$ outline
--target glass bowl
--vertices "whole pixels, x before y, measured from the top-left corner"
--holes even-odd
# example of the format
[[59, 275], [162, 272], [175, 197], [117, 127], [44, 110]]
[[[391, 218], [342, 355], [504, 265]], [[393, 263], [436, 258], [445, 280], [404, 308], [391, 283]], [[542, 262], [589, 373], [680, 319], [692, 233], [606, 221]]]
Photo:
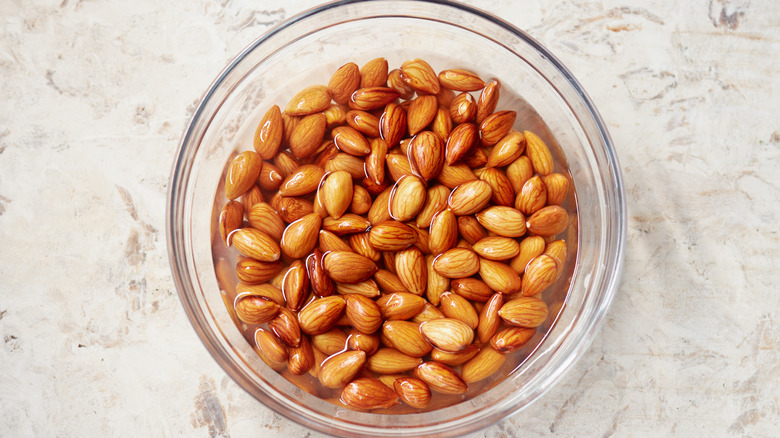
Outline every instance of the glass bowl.
[[[625, 196], [619, 165], [608, 133], [594, 105], [569, 71], [548, 51], [522, 31], [490, 14], [459, 4], [442, 1], [377, 1], [338, 1], [303, 12], [261, 36], [231, 62], [207, 90], [184, 134], [171, 172], [167, 204], [167, 240], [172, 273], [184, 307], [196, 331], [214, 358], [241, 387], [279, 414], [318, 431], [341, 436], [453, 436], [485, 427], [523, 409], [551, 388], [587, 349], [599, 328], [615, 294], [622, 266], [626, 228]], [[215, 198], [227, 161], [236, 150], [250, 149], [252, 134], [265, 110], [275, 103], [282, 106], [305, 84], [327, 84], [330, 74], [345, 62], [354, 61], [359, 65], [381, 55], [393, 66], [399, 66], [406, 59], [423, 58], [437, 70], [444, 68], [466, 68], [485, 78], [497, 77], [502, 83], [502, 108], [519, 107], [515, 128], [536, 131], [569, 167], [578, 208], [570, 238], [577, 243], [576, 251], [570, 250], [569, 260], [575, 262], [565, 303], [555, 309], [559, 314], [533, 352], [510, 376], [477, 397], [432, 413], [388, 415], [347, 410], [308, 394], [265, 365], [234, 324], [222, 298], [212, 255]]]

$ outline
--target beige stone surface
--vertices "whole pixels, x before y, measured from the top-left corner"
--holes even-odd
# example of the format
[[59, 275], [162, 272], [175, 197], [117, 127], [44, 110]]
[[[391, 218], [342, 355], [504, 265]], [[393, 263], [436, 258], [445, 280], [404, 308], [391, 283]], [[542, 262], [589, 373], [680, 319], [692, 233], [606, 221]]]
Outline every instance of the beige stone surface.
[[[0, 387], [0, 437], [55, 436], [317, 436], [258, 403], [226, 376], [202, 345], [187, 320], [171, 280], [165, 244], [164, 215], [168, 176], [179, 138], [202, 92], [226, 63], [247, 44], [278, 22], [318, 3], [314, 1], [210, 1], [0, 0]], [[628, 203], [628, 243], [623, 281], [607, 321], [590, 349], [562, 381], [531, 407], [473, 436], [776, 436], [780, 430], [780, 234], [780, 3], [774, 0], [598, 0], [509, 1], [473, 0], [468, 3], [506, 19], [536, 37], [567, 65], [592, 97], [610, 129], [624, 172]]]

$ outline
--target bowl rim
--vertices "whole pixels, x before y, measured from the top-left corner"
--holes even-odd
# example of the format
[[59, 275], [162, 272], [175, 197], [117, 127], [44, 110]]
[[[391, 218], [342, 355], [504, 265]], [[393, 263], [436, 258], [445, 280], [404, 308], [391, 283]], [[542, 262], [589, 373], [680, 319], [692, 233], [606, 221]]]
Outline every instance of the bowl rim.
[[[616, 243], [612, 258], [608, 261], [613, 266], [612, 275], [605, 277], [604, 285], [601, 289], [602, 298], [598, 303], [596, 317], [589, 320], [583, 338], [585, 342], [578, 343], [568, 354], [568, 359], [557, 369], [553, 384], [544, 386], [532, 395], [522, 407], [513, 409], [509, 407], [488, 418], [490, 423], [484, 424], [473, 421], [458, 429], [456, 433], [467, 433], [486, 427], [498, 418], [513, 414], [526, 407], [548, 392], [573, 366], [582, 357], [582, 353], [589, 348], [602, 325], [616, 294], [623, 271], [627, 235], [625, 191], [621, 169], [613, 143], [603, 119], [593, 102], [580, 83], [563, 63], [539, 42], [524, 31], [493, 14], [471, 6], [448, 0], [414, 0], [420, 3], [426, 3], [453, 8], [489, 21], [516, 36], [544, 57], [578, 95], [596, 129], [604, 147], [603, 151], [610, 170], [611, 184], [615, 189], [612, 208], [616, 219], [613, 233]], [[329, 9], [360, 3], [393, 3], [388, 0], [335, 0], [307, 9], [279, 23], [258, 37], [236, 55], [209, 85], [192, 114], [179, 143], [171, 169], [166, 200], [166, 238], [170, 267], [175, 286], [189, 321], [203, 344], [225, 373], [229, 376], [243, 389], [248, 392], [240, 377], [227, 371], [231, 363], [222, 355], [216, 355], [213, 349], [224, 350], [215, 333], [207, 330], [195, 323], [201, 313], [196, 302], [185, 293], [192, 286], [192, 282], [185, 282], [182, 273], [187, 271], [184, 243], [176, 239], [175, 232], [178, 216], [174, 197], [183, 182], [188, 181], [191, 170], [187, 165], [187, 147], [194, 133], [196, 122], [203, 118], [205, 106], [230, 74], [247, 55], [269, 39], [291, 26]], [[328, 433], [313, 420], [294, 417], [272, 398], [271, 403], [260, 401], [266, 406], [291, 421], [317, 431]], [[389, 14], [382, 17], [409, 17], [409, 15]], [[404, 435], [414, 429], [404, 429], [396, 431]], [[604, 180], [607, 176], [605, 169], [599, 174]]]

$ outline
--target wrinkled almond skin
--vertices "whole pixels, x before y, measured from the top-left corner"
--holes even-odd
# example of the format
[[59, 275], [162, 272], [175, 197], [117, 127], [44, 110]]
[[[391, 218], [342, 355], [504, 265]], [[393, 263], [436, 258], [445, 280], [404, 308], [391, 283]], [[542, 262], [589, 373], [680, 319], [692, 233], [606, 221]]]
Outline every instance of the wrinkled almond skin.
[[560, 271], [563, 267], [565, 263], [567, 256], [567, 246], [565, 240], [557, 240], [546, 244], [543, 254], [547, 255], [555, 259], [558, 264], [559, 270], [558, 276], [560, 275]]
[[476, 125], [472, 123], [462, 123], [453, 129], [447, 138], [446, 145], [446, 164], [452, 165], [458, 162], [469, 153], [476, 144], [479, 136], [478, 129]]
[[441, 184], [451, 189], [453, 189], [465, 183], [472, 181], [477, 180], [477, 177], [467, 165], [462, 163], [457, 163], [453, 165], [449, 165], [445, 163], [439, 175], [438, 180]]
[[494, 205], [513, 206], [515, 201], [515, 193], [510, 181], [501, 170], [494, 168], [487, 168], [480, 174], [479, 178], [489, 184], [492, 190], [492, 195], [491, 200]]
[[545, 176], [553, 172], [553, 168], [554, 166], [551, 153], [549, 149], [541, 138], [535, 134], [529, 131], [525, 131], [524, 134], [526, 138], [526, 154], [530, 160], [536, 173]]
[[480, 138], [482, 146], [492, 146], [507, 135], [511, 130], [516, 118], [516, 112], [505, 110], [496, 112], [490, 115], [483, 120], [480, 125]]
[[324, 165], [325, 172], [333, 172], [341, 170], [348, 172], [353, 179], [359, 179], [364, 177], [364, 159], [365, 158], [345, 153], [338, 153]]
[[372, 225], [387, 221], [392, 219], [389, 212], [389, 202], [393, 187], [391, 187], [378, 194], [367, 214], [367, 218]]
[[476, 123], [480, 124], [491, 114], [495, 111], [500, 95], [500, 84], [497, 80], [493, 79], [486, 84], [477, 102]]
[[368, 279], [376, 272], [377, 268], [376, 264], [370, 259], [354, 252], [334, 251], [325, 254], [323, 260], [323, 266], [328, 275], [337, 283], [358, 283]]
[[331, 134], [334, 143], [339, 150], [354, 156], [368, 156], [371, 150], [368, 142], [364, 136], [357, 130], [349, 126], [340, 126], [332, 130]]
[[452, 279], [451, 286], [452, 292], [457, 294], [470, 301], [477, 302], [485, 302], [489, 300], [493, 294], [493, 291], [482, 281], [478, 279], [469, 277], [469, 278]]
[[546, 205], [547, 201], [547, 188], [542, 179], [539, 175], [536, 175], [526, 181], [521, 190], [518, 194], [514, 204], [515, 208], [524, 214], [529, 216], [531, 215]]
[[419, 329], [422, 334], [428, 342], [440, 350], [448, 352], [456, 352], [461, 351], [473, 343], [474, 337], [474, 330], [464, 322], [458, 319], [452, 318], [441, 318], [428, 321], [420, 324]]
[[361, 79], [358, 66], [354, 62], [350, 62], [338, 68], [331, 77], [328, 84], [328, 88], [334, 101], [342, 105], [346, 105], [349, 101], [349, 99], [353, 92], [359, 88]]
[[461, 235], [468, 243], [472, 245], [483, 238], [488, 237], [487, 231], [482, 226], [474, 216], [460, 216], [458, 219], [458, 230]]
[[335, 326], [342, 314], [346, 305], [344, 299], [340, 296], [335, 295], [322, 298], [317, 298], [305, 306], [298, 314], [298, 319], [301, 331], [309, 335], [318, 335], [326, 332]]
[[461, 93], [453, 99], [449, 106], [450, 115], [453, 122], [459, 124], [467, 123], [473, 121], [477, 110], [477, 105], [472, 95], [468, 93]]
[[411, 318], [422, 310], [425, 305], [425, 300], [421, 297], [415, 294], [402, 292], [385, 295], [376, 301], [382, 311], [382, 315], [385, 320], [406, 320]]
[[322, 221], [321, 217], [315, 213], [311, 213], [288, 225], [283, 234], [280, 244], [283, 252], [289, 257], [293, 259], [297, 259], [302, 258], [311, 252], [317, 244], [317, 234], [320, 228]]
[[523, 155], [510, 164], [506, 168], [506, 174], [514, 189], [515, 193], [520, 193], [525, 182], [535, 174], [530, 160], [527, 156]]
[[381, 108], [397, 99], [400, 94], [395, 90], [388, 87], [369, 87], [367, 88], [360, 88], [353, 93], [348, 104], [351, 109], [369, 111]]
[[256, 204], [264, 201], [264, 197], [260, 189], [256, 184], [245, 193], [241, 197], [241, 202], [244, 208], [244, 212], [249, 211]]
[[271, 332], [262, 328], [258, 328], [255, 333], [254, 337], [256, 346], [270, 361], [283, 363], [287, 361], [288, 357], [288, 351], [284, 344]]
[[411, 246], [417, 239], [417, 233], [409, 226], [400, 221], [391, 220], [381, 222], [374, 225], [369, 232], [369, 241], [373, 248], [379, 251], [398, 251], [403, 250]]
[[450, 192], [448, 188], [441, 185], [435, 185], [428, 188], [427, 191], [426, 199], [421, 210], [416, 217], [416, 225], [421, 228], [426, 228], [430, 226], [433, 216], [447, 207], [447, 202]]
[[522, 236], [526, 233], [526, 225], [525, 216], [519, 211], [513, 208], [504, 206], [493, 206], [483, 210], [475, 215], [480, 224], [486, 229], [504, 237], [510, 237], [514, 238]]
[[466, 299], [460, 295], [449, 292], [445, 292], [441, 298], [441, 303], [440, 307], [445, 316], [459, 320], [463, 322], [473, 330], [477, 328], [478, 324], [478, 315], [472, 304]]
[[298, 323], [296, 315], [286, 308], [280, 308], [278, 313], [268, 324], [269, 329], [285, 344], [290, 347], [298, 347], [301, 342], [301, 334], [300, 327]]
[[389, 374], [402, 373], [413, 369], [422, 363], [422, 359], [404, 354], [397, 350], [390, 348], [379, 348], [374, 354], [369, 357], [366, 363], [366, 368], [370, 371], [381, 374]]
[[462, 184], [456, 187], [449, 196], [448, 204], [453, 213], [459, 216], [470, 215], [481, 211], [488, 203], [492, 196], [492, 190], [489, 184], [480, 180], [474, 180]]
[[548, 313], [548, 308], [544, 301], [535, 297], [518, 297], [504, 304], [498, 312], [500, 317], [508, 324], [519, 327], [534, 328], [539, 326], [546, 320]]
[[409, 292], [416, 295], [421, 295], [425, 292], [427, 285], [427, 268], [423, 253], [415, 247], [397, 251], [395, 261], [396, 275]]
[[487, 162], [487, 155], [484, 148], [478, 147], [474, 147], [462, 158], [462, 163], [466, 165], [470, 168], [475, 170], [481, 168], [485, 166]]
[[237, 315], [240, 320], [248, 324], [262, 324], [272, 320], [277, 314], [279, 310], [279, 305], [270, 300], [254, 295], [245, 294], [236, 297], [234, 306]]
[[336, 354], [344, 350], [348, 342], [346, 333], [342, 329], [335, 327], [325, 332], [311, 336], [311, 342], [314, 348], [328, 356]]
[[381, 311], [378, 305], [371, 299], [361, 295], [354, 294], [344, 295], [346, 306], [346, 316], [352, 326], [361, 333], [370, 334], [376, 332], [381, 326], [383, 321]]
[[322, 144], [327, 126], [327, 120], [324, 114], [319, 112], [305, 116], [301, 119], [295, 127], [290, 137], [290, 150], [295, 158], [306, 158], [314, 154], [318, 147]]
[[387, 142], [380, 138], [371, 139], [370, 146], [370, 152], [366, 159], [365, 169], [367, 177], [371, 179], [376, 184], [381, 184], [385, 179], [385, 164], [388, 148]]
[[501, 322], [498, 312], [504, 303], [504, 298], [502, 293], [495, 293], [490, 298], [480, 312], [479, 317], [479, 322], [476, 330], [479, 342], [483, 344], [487, 343], [496, 332]]
[[[274, 158], [274, 164], [281, 173], [284, 178], [291, 173], [300, 166], [300, 163], [295, 156], [293, 156], [290, 152], [282, 151], [277, 154]], [[289, 130], [293, 130], [292, 126]], [[289, 128], [285, 128], [286, 131]], [[297, 127], [297, 123], [295, 126]]]
[[543, 237], [539, 236], [528, 236], [521, 241], [519, 245], [520, 250], [517, 256], [513, 257], [510, 262], [511, 267], [518, 273], [524, 273], [527, 265], [532, 259], [542, 254], [545, 249], [546, 243]]
[[412, 59], [404, 62], [400, 68], [402, 79], [407, 85], [422, 94], [430, 94], [434, 95], [438, 94], [440, 90], [440, 86], [438, 78], [430, 65], [425, 61], [421, 59]]
[[427, 127], [433, 120], [438, 109], [438, 102], [435, 96], [431, 95], [421, 95], [412, 100], [407, 112], [407, 127], [410, 135], [414, 136]]
[[220, 235], [224, 243], [229, 244], [228, 240], [228, 236], [242, 225], [243, 221], [244, 209], [243, 204], [237, 201], [230, 201], [223, 206], [223, 207], [218, 220]]
[[409, 144], [408, 157], [411, 169], [415, 174], [427, 181], [436, 178], [440, 173], [445, 161], [445, 146], [442, 140], [438, 135], [431, 131], [423, 131], [413, 137]]
[[379, 124], [379, 118], [368, 112], [357, 110], [351, 110], [345, 114], [345, 120], [349, 125], [351, 127], [368, 137], [375, 138], [380, 137]]
[[428, 270], [428, 279], [426, 291], [426, 299], [435, 306], [439, 306], [441, 295], [448, 290], [450, 283], [449, 278], [446, 277], [440, 274], [433, 268], [433, 264], [436, 258], [434, 255], [426, 255], [426, 266]]
[[518, 350], [524, 346], [536, 333], [536, 328], [508, 327], [496, 333], [490, 340], [490, 345], [496, 350], [501, 353], [507, 354]]
[[285, 300], [283, 294], [280, 289], [270, 284], [256, 284], [238, 283], [236, 286], [236, 291], [237, 297], [244, 294], [262, 297], [272, 301], [281, 306], [285, 306]]
[[320, 85], [314, 85], [305, 88], [293, 97], [285, 107], [284, 113], [293, 116], [304, 116], [322, 111], [326, 109], [330, 103], [331, 99], [331, 93], [328, 87]]
[[243, 228], [235, 230], [231, 233], [228, 240], [237, 250], [248, 257], [255, 259], [262, 262], [272, 262], [280, 259], [281, 253], [279, 245], [268, 235], [259, 230], [252, 228]]
[[457, 367], [467, 362], [480, 351], [480, 347], [475, 342], [459, 352], [450, 352], [434, 348], [431, 353], [431, 358], [436, 362], [452, 367]]
[[334, 233], [326, 230], [320, 230], [319, 232], [318, 249], [324, 253], [327, 253], [333, 251], [339, 251], [354, 252], [350, 246]]
[[347, 345], [348, 349], [353, 350], [360, 350], [365, 352], [369, 356], [373, 355], [378, 349], [381, 343], [379, 335], [373, 334], [369, 334], [363, 333], [353, 328], [349, 330]]
[[569, 179], [561, 173], [552, 173], [541, 178], [547, 188], [547, 205], [561, 205], [565, 200], [567, 196], [569, 188]]
[[256, 152], [265, 160], [270, 160], [275, 156], [282, 142], [284, 129], [284, 125], [280, 108], [274, 104], [265, 114], [258, 125], [253, 140], [253, 146]]
[[487, 167], [503, 167], [508, 165], [521, 156], [526, 146], [526, 140], [524, 134], [516, 131], [511, 131], [499, 140], [491, 150], [486, 163]]
[[358, 185], [353, 185], [353, 195], [352, 200], [350, 204], [349, 211], [354, 214], [362, 216], [366, 214], [370, 209], [372, 202], [371, 194], [362, 186]]
[[260, 174], [257, 181], [257, 184], [262, 190], [271, 191], [277, 190], [281, 185], [285, 178], [277, 167], [266, 160], [262, 165]]
[[246, 151], [237, 155], [231, 162], [226, 175], [225, 184], [224, 188], [226, 197], [231, 200], [234, 200], [245, 193], [255, 185], [262, 167], [262, 159], [260, 155], [253, 151]]
[[441, 86], [456, 91], [460, 91], [464, 92], [469, 91], [478, 91], [485, 87], [485, 82], [476, 74], [470, 71], [462, 69], [447, 69], [439, 72], [438, 77]]
[[320, 201], [325, 208], [328, 214], [335, 219], [339, 219], [347, 210], [351, 204], [354, 189], [351, 175], [347, 171], [339, 170], [328, 174], [323, 180], [318, 195]]
[[492, 290], [506, 294], [512, 294], [521, 290], [521, 280], [518, 274], [508, 265], [504, 263], [490, 260], [484, 258], [480, 260], [480, 269], [479, 271], [480, 277]]
[[473, 247], [474, 251], [480, 256], [487, 259], [499, 261], [514, 258], [520, 251], [520, 246], [516, 240], [511, 238], [496, 236], [484, 238], [474, 244]]
[[380, 381], [374, 378], [368, 377], [361, 377], [352, 381], [344, 387], [341, 393], [340, 400], [345, 404], [354, 408], [362, 410], [368, 410], [384, 408], [389, 408], [399, 403], [397, 396], [394, 390], [385, 385]]
[[568, 213], [562, 207], [555, 205], [551, 205], [540, 209], [528, 218], [527, 225], [529, 232], [541, 236], [554, 236], [563, 232], [566, 228], [568, 224]]
[[448, 250], [437, 256], [433, 263], [433, 269], [441, 275], [448, 278], [462, 278], [469, 277], [477, 273], [480, 269], [479, 262], [479, 258], [475, 252], [469, 249], [461, 248], [456, 247]]
[[355, 351], [347, 351], [330, 356], [322, 363], [318, 377], [323, 386], [327, 388], [341, 388], [354, 379], [365, 363], [367, 354], [363, 351], [357, 350]]
[[420, 409], [424, 408], [429, 404], [432, 395], [429, 387], [422, 380], [410, 377], [403, 377], [394, 380], [393, 385], [394, 390], [401, 400], [403, 402], [412, 407]]
[[310, 291], [308, 273], [302, 260], [295, 260], [289, 267], [283, 279], [281, 289], [284, 294], [288, 308], [294, 311], [299, 311], [305, 303]]
[[319, 185], [324, 173], [323, 169], [315, 165], [305, 165], [298, 168], [286, 177], [279, 188], [279, 194], [290, 197], [301, 196], [315, 191]]
[[348, 234], [365, 232], [369, 228], [370, 224], [366, 219], [361, 216], [351, 213], [347, 213], [337, 219], [330, 216], [322, 220], [322, 230], [328, 231], [340, 236]]
[[362, 233], [354, 233], [349, 236], [349, 243], [355, 252], [377, 262], [381, 259], [381, 254], [370, 245], [368, 232], [364, 232]]
[[338, 293], [343, 295], [352, 294], [359, 294], [371, 298], [375, 298], [380, 295], [380, 291], [376, 282], [372, 278], [358, 283], [337, 283], [336, 288]]
[[301, 340], [299, 345], [295, 347], [289, 347], [288, 352], [289, 356], [287, 366], [289, 371], [294, 375], [302, 375], [308, 372], [314, 365], [315, 357], [313, 349], [308, 339], [304, 337]]
[[382, 327], [382, 335], [390, 340], [391, 345], [399, 351], [407, 355], [414, 357], [422, 357], [429, 353], [433, 347], [426, 339], [421, 332], [420, 324], [410, 321], [396, 320], [392, 320], [384, 323]]
[[272, 262], [263, 262], [250, 258], [239, 260], [236, 266], [236, 273], [239, 281], [251, 284], [256, 284], [266, 282], [270, 280], [276, 276], [282, 268], [282, 264], [279, 260]]
[[458, 239], [458, 227], [457, 218], [453, 212], [449, 210], [442, 210], [434, 216], [430, 223], [429, 232], [430, 233], [429, 248], [431, 254], [437, 255], [455, 246]]
[[378, 57], [367, 62], [360, 70], [360, 88], [386, 86], [388, 77], [388, 63], [386, 59], [382, 57]]
[[462, 378], [465, 383], [472, 383], [482, 380], [492, 375], [504, 364], [506, 357], [501, 353], [495, 350], [491, 346], [486, 346], [470, 360], [463, 365], [462, 372]]
[[424, 203], [426, 195], [425, 185], [421, 179], [415, 176], [409, 175], [404, 175], [395, 185], [389, 199], [389, 213], [396, 221], [406, 222], [414, 218], [421, 209]]
[[407, 100], [413, 97], [415, 92], [412, 88], [407, 85], [403, 80], [400, 69], [392, 69], [388, 74], [387, 80], [388, 86], [398, 92], [400, 97], [405, 100]]
[[542, 254], [529, 262], [525, 269], [525, 273], [522, 279], [522, 294], [525, 296], [532, 296], [537, 295], [543, 291], [557, 279], [559, 269], [558, 262], [553, 258], [547, 255]]
[[380, 118], [379, 125], [381, 137], [386, 142], [388, 147], [392, 147], [397, 146], [405, 133], [407, 129], [408, 117], [406, 110], [396, 103], [389, 103], [385, 108], [384, 112]]
[[396, 274], [386, 269], [380, 269], [375, 273], [374, 278], [382, 291], [388, 294], [398, 292], [408, 292], [408, 291]]
[[398, 181], [405, 176], [410, 175], [415, 176], [411, 168], [410, 162], [406, 156], [399, 153], [391, 153], [386, 156], [386, 163], [392, 179], [397, 182]]
[[459, 374], [449, 367], [440, 363], [434, 362], [425, 362], [415, 368], [414, 375], [425, 382], [434, 391], [445, 394], [453, 394], [457, 395], [465, 393], [468, 387]]

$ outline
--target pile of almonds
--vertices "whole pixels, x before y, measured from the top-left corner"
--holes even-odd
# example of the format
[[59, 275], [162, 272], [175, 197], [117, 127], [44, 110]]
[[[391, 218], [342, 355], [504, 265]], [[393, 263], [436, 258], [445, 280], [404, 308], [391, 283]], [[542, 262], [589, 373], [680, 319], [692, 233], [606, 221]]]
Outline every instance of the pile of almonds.
[[320, 382], [319, 390], [330, 389], [336, 402], [358, 410], [389, 408], [401, 402], [417, 410], [428, 407], [434, 394], [463, 395], [471, 384], [493, 376], [508, 356], [531, 339], [548, 316], [548, 307], [539, 295], [561, 275], [566, 257], [566, 242], [555, 238], [567, 228], [569, 215], [562, 205], [569, 191], [569, 177], [555, 171], [551, 152], [537, 134], [513, 130], [516, 111], [496, 109], [501, 86], [497, 80], [483, 81], [474, 73], [459, 69], [443, 70], [437, 75], [426, 61], [413, 58], [390, 72], [385, 58], [377, 58], [360, 67], [350, 62], [337, 69], [326, 86], [316, 85], [301, 90], [283, 109], [272, 105], [255, 130], [254, 151], [241, 152], [229, 163], [224, 188], [227, 201], [218, 219], [222, 241], [241, 253], [235, 270], [239, 281], [231, 311], [245, 331], [252, 333], [257, 353], [271, 368], [296, 376], [309, 375]]

